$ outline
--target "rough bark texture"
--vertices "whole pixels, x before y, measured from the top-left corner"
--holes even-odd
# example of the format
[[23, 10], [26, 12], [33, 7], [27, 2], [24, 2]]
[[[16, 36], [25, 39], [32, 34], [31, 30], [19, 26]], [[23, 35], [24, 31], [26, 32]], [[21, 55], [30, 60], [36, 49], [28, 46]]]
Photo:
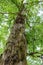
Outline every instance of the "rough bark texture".
[[24, 33], [25, 33], [24, 30], [25, 32], [24, 23], [24, 19], [22, 15], [19, 15], [18, 17], [17, 15], [16, 22], [13, 26], [9, 37], [8, 40], [8, 42], [6, 44], [6, 48], [1, 58], [0, 65], [27, 65], [26, 58], [26, 44], [27, 46], [26, 41]]

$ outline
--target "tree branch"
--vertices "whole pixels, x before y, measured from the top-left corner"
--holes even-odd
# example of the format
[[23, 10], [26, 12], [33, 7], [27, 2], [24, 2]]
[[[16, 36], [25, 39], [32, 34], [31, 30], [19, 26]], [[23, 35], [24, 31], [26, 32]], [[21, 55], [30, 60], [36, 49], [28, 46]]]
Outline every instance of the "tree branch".
[[31, 3], [35, 4], [38, 3], [42, 3], [43, 1], [33, 1], [35, 2], [24, 3], [25, 4], [33, 4]]
[[0, 14], [16, 14], [14, 15], [18, 14], [18, 12], [14, 13], [15, 12], [0, 12]]
[[[40, 53], [43, 52], [43, 50], [42, 50], [39, 52], [33, 52], [27, 53], [27, 56], [30, 56], [28, 55], [32, 56], [36, 54], [39, 54], [43, 55], [43, 53]], [[40, 55], [36, 56], [38, 57]]]
[[13, 4], [14, 3], [18, 9], [19, 10], [20, 10], [20, 6], [16, 3], [18, 2], [16, 2], [12, 0], [11, 0]]

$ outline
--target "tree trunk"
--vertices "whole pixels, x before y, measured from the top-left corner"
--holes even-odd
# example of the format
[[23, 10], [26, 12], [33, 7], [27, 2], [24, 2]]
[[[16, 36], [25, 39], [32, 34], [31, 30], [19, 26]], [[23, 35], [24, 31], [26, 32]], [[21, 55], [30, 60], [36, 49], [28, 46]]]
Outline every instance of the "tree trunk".
[[6, 48], [1, 58], [0, 65], [27, 65], [26, 58], [26, 49], [27, 51], [26, 46], [27, 46], [25, 36], [24, 34], [25, 32], [24, 19], [22, 15], [18, 15], [15, 21], [16, 22], [13, 26], [11, 30], [10, 37], [9, 35], [8, 42], [6, 44]]

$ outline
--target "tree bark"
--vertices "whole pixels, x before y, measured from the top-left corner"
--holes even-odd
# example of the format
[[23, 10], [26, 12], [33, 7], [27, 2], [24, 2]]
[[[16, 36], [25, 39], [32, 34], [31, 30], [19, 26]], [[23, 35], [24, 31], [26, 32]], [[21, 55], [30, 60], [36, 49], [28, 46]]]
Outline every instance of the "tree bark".
[[12, 28], [11, 31], [10, 35], [6, 44], [6, 48], [3, 54], [2, 55], [0, 63], [0, 65], [27, 65], [26, 57], [26, 53], [27, 47], [26, 49], [27, 46], [25, 36], [24, 32], [25, 33], [24, 19], [22, 15], [18, 15], [15, 21], [15, 23]]

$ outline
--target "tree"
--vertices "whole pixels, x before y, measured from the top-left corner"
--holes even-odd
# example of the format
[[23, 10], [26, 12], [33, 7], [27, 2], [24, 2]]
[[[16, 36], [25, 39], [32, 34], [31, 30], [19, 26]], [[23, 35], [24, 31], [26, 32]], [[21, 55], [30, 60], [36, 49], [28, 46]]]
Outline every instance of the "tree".
[[[42, 40], [41, 40], [42, 38], [39, 41], [39, 36], [37, 35], [38, 33], [40, 33], [40, 31], [41, 29], [40, 28], [43, 28], [43, 26], [41, 24], [38, 24], [38, 25], [35, 22], [40, 23], [40, 17], [36, 15], [39, 7], [39, 5], [36, 4], [40, 3], [41, 1], [36, 1], [36, 0], [33, 2], [33, 0], [32, 1], [31, 0], [29, 1], [27, 0], [29, 3], [26, 2], [21, 0], [19, 0], [17, 1], [17, 0], [14, 1], [14, 0], [11, 0], [11, 1], [9, 0], [11, 4], [16, 4], [14, 6], [16, 6], [16, 10], [18, 8], [17, 13], [15, 13], [15, 14], [17, 14], [17, 16], [15, 16], [16, 18], [14, 24], [13, 24], [9, 38], [8, 38], [8, 41], [6, 42], [6, 48], [3, 53], [2, 56], [0, 57], [1, 60], [0, 60], [0, 65], [3, 65], [4, 64], [4, 65], [27, 65], [27, 61], [26, 61], [26, 55], [32, 55], [34, 57], [34, 54], [38, 54], [39, 52], [35, 52], [36, 51], [35, 48], [36, 48], [36, 42], [38, 41], [38, 42], [42, 42]], [[8, 9], [8, 12], [10, 12], [10, 11], [15, 11], [15, 9], [13, 8], [14, 10], [12, 10], [12, 8], [10, 8], [11, 5], [9, 4], [9, 8], [8, 8], [8, 5], [6, 4], [7, 5], [7, 8], [5, 8], [6, 11]], [[29, 31], [28, 32], [26, 32], [26, 38], [25, 38], [25, 25], [27, 29], [28, 29], [29, 26]], [[28, 43], [28, 46], [29, 46], [29, 52], [31, 50], [31, 52], [27, 54], [26, 52], [27, 52], [27, 48], [26, 48], [27, 47], [27, 44], [26, 43]], [[6, 1], [4, 2], [4, 6], [5, 6]], [[9, 24], [12, 24], [8, 20]], [[3, 3], [2, 1], [5, 1], [3, 0], [0, 2]], [[33, 5], [37, 5], [37, 7]], [[11, 18], [10, 21], [13, 19]], [[11, 14], [14, 14], [14, 13], [11, 13]], [[32, 47], [31, 49], [30, 47]], [[1, 4], [2, 7], [2, 4]], [[3, 14], [3, 13], [0, 13]], [[33, 19], [33, 20], [30, 20]], [[37, 55], [36, 56], [38, 57]], [[4, 11], [4, 9], [3, 10]], [[34, 10], [32, 11], [32, 10]], [[35, 11], [35, 13], [34, 12]], [[34, 20], [35, 19], [35, 21]], [[25, 21], [27, 21], [25, 22]], [[25, 23], [27, 23], [25, 24]], [[39, 27], [39, 26], [41, 26]], [[38, 31], [39, 30], [39, 32]], [[36, 40], [38, 40], [36, 41]], [[39, 44], [37, 43], [37, 44]], [[31, 5], [32, 4], [32, 5]], [[4, 8], [4, 7], [3, 7]], [[37, 11], [36, 11], [37, 10]], [[31, 13], [31, 14], [30, 14]], [[34, 14], [33, 13], [34, 13]], [[11, 17], [12, 17], [12, 16]], [[13, 16], [14, 17], [14, 16]], [[35, 17], [34, 17], [35, 16]], [[37, 16], [37, 17], [36, 17]], [[35, 24], [35, 25], [34, 24]], [[36, 34], [37, 33], [37, 34]], [[29, 39], [28, 39], [29, 38]], [[27, 40], [26, 39], [27, 39]], [[31, 43], [32, 43], [32, 44]], [[40, 56], [39, 57], [40, 57]]]
[[[26, 46], [27, 46], [25, 37], [24, 33], [25, 29], [24, 27], [25, 19], [23, 15], [22, 14], [23, 7], [22, 6], [19, 12], [18, 11], [18, 16], [17, 16], [14, 24], [12, 28], [11, 33], [8, 39], [8, 42], [6, 43], [7, 45], [5, 50], [2, 56], [2, 60], [1, 58], [2, 61], [0, 65], [27, 65], [26, 60]], [[23, 2], [22, 1], [22, 3], [23, 3]]]

